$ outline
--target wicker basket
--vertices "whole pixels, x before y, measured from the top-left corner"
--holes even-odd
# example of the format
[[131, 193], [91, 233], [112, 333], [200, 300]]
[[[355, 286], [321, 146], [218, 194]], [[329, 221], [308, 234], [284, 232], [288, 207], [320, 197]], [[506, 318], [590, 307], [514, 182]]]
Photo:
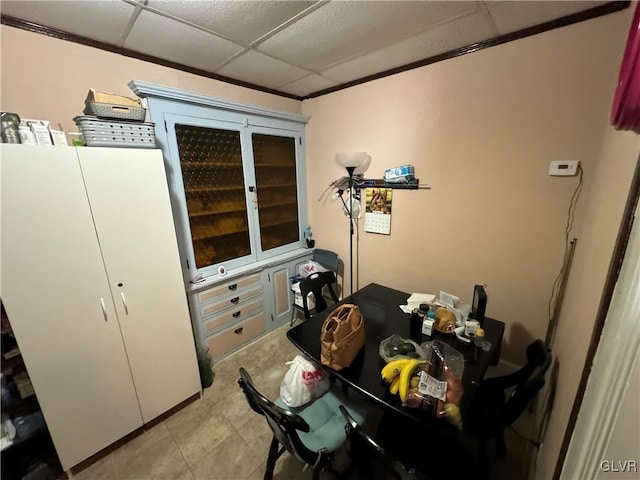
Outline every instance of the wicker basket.
[[146, 109], [142, 107], [126, 106], [107, 103], [91, 102], [86, 102], [84, 112], [87, 115], [91, 115], [102, 118], [121, 119], [144, 122], [146, 115]]
[[81, 131], [84, 137], [86, 146], [104, 147], [156, 148], [155, 128], [153, 123], [149, 123], [124, 121], [110, 121], [102, 120], [92, 116], [80, 116], [73, 119]]

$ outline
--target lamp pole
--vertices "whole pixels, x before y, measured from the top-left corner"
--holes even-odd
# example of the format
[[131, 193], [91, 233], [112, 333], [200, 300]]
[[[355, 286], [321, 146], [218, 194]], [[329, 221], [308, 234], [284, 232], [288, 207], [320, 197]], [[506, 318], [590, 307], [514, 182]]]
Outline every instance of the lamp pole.
[[350, 295], [353, 294], [353, 239], [354, 233], [353, 210], [353, 174], [356, 167], [354, 166], [346, 167], [349, 175], [349, 202], [350, 202], [348, 210], [349, 214], [350, 230]]
[[348, 174], [349, 186], [349, 197], [350, 205], [347, 207], [342, 196], [343, 191], [339, 189], [339, 195], [348, 214], [350, 225], [350, 294], [353, 294], [353, 247], [354, 225], [353, 207], [354, 205], [354, 171], [359, 168], [364, 172], [369, 165], [371, 158], [364, 152], [337, 152], [335, 161], [347, 169]]

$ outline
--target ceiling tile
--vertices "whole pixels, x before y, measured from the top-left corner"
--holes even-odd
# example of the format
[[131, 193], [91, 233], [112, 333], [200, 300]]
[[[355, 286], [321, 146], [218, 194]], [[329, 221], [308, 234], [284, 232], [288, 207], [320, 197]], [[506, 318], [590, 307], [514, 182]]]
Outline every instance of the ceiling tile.
[[330, 2], [315, 10], [263, 42], [258, 46], [259, 50], [293, 64], [313, 70], [318, 70], [359, 54], [363, 54], [414, 35], [433, 25], [478, 10], [478, 2], [430, 2], [418, 1], [414, 2], [378, 1], [367, 2], [351, 1], [347, 2]]
[[254, 51], [248, 51], [215, 72], [218, 74], [268, 87], [273, 88], [301, 77], [307, 74], [307, 71]]
[[218, 33], [230, 39], [246, 45], [259, 38], [301, 12], [316, 2], [310, 1], [255, 1], [247, 2], [223, 0], [179, 0], [149, 0], [147, 5], [154, 8]]
[[342, 83], [358, 79], [387, 70], [421, 60], [484, 40], [491, 38], [494, 33], [494, 29], [486, 13], [481, 12], [436, 26], [424, 33], [397, 43], [391, 46], [334, 66], [322, 71], [322, 75]]
[[110, 44], [119, 44], [135, 7], [117, 0], [97, 2], [93, 1], [1, 1], [1, 8], [2, 14], [18, 18]]
[[220, 63], [239, 51], [243, 48], [233, 43], [193, 27], [144, 10], [140, 14], [125, 42], [124, 47], [136, 51], [208, 71], [213, 71]]
[[486, 2], [490, 13], [498, 29], [500, 34], [504, 34], [516, 31], [582, 11], [607, 3], [606, 1], [514, 1], [509, 2]]
[[315, 74], [313, 74], [280, 87], [279, 90], [292, 94], [300, 96], [304, 96], [309, 94], [315, 92], [338, 85], [338, 83]]

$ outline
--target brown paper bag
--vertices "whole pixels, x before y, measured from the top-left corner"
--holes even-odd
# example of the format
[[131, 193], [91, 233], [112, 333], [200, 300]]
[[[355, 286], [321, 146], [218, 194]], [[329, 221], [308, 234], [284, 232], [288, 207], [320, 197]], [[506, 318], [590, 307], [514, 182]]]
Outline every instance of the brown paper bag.
[[357, 305], [349, 304], [344, 304], [337, 307], [324, 321], [321, 332], [321, 364], [338, 371], [349, 366], [360, 350], [365, 342], [365, 334], [363, 318]]

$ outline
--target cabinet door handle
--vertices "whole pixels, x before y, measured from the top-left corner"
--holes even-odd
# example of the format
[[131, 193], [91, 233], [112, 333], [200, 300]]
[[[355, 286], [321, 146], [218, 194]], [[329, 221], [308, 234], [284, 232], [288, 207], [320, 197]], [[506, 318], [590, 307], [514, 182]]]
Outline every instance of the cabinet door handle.
[[249, 190], [252, 194], [252, 202], [256, 210], [258, 207], [258, 201], [257, 192], [257, 188], [253, 186], [251, 186], [250, 185]]
[[108, 321], [108, 317], [105, 304], [103, 298], [100, 298], [100, 301], [103, 314], [104, 321], [106, 322]]
[[241, 311], [238, 311], [234, 313], [231, 315], [235, 318], [239, 317], [241, 315]]
[[239, 301], [239, 297], [235, 297], [231, 299], [230, 298], [230, 302], [234, 304], [238, 302]]
[[241, 327], [236, 329], [235, 328], [234, 333], [239, 335], [240, 334], [242, 333], [243, 329], [243, 327]]
[[231, 285], [230, 286], [229, 284], [228, 289], [232, 291], [236, 290], [238, 285], [237, 284], [237, 283]]
[[124, 292], [120, 292], [121, 298], [123, 305], [125, 313], [126, 314], [128, 315], [128, 308], [126, 298]]

